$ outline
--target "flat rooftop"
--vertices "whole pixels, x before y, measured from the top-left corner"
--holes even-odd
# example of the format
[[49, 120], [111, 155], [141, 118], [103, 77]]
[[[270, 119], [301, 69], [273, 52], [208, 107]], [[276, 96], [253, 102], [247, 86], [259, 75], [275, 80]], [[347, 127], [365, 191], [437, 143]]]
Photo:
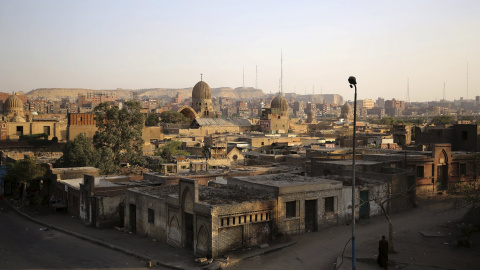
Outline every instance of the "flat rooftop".
[[[199, 185], [199, 201], [211, 205], [216, 205], [238, 203], [253, 201], [263, 201], [272, 199], [272, 195], [260, 190], [248, 190], [248, 192], [240, 188], [234, 188], [225, 186], [219, 187], [212, 187]], [[140, 187], [135, 189], [141, 193], [152, 195], [162, 198], [173, 197], [178, 198], [179, 186], [177, 185], [168, 185], [166, 186], [162, 186]]]
[[[125, 178], [129, 178], [128, 177], [122, 176], [115, 176], [111, 177], [95, 177], [95, 187], [108, 187], [121, 186], [119, 185], [108, 181], [108, 179], [112, 180], [116, 180]], [[76, 179], [57, 180], [66, 184], [67, 184], [72, 187], [79, 189], [80, 188], [80, 184], [84, 184], [83, 183], [84, 178], [74, 178]]]
[[[352, 160], [336, 160], [334, 161], [321, 161], [321, 163], [323, 163], [335, 165], [352, 165]], [[373, 165], [382, 164], [382, 162], [369, 161], [363, 160], [355, 160], [356, 166], [359, 165]]]
[[300, 175], [287, 173], [281, 173], [279, 174], [262, 175], [243, 177], [235, 177], [236, 181], [237, 180], [268, 186], [280, 188], [291, 187], [311, 187], [317, 189], [321, 189], [342, 188], [342, 182], [337, 180], [327, 179], [319, 177], [305, 177]]

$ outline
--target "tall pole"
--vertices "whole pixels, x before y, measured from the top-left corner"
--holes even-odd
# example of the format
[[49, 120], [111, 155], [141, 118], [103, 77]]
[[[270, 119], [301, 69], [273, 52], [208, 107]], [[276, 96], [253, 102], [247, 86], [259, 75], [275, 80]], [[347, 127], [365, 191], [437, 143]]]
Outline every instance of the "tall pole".
[[469, 79], [468, 76], [468, 60], [467, 62], [467, 98], [468, 100], [468, 96], [469, 92], [468, 94], [469, 90], [469, 88], [468, 85], [469, 87], [468, 82], [469, 84], [468, 79]]
[[281, 49], [281, 75], [280, 88], [281, 94], [283, 97], [283, 49]]
[[356, 256], [355, 247], [356, 243], [355, 234], [355, 174], [356, 152], [356, 107], [357, 95], [356, 78], [352, 76], [348, 79], [350, 87], [354, 86], [355, 90], [354, 99], [354, 112], [353, 135], [353, 143], [352, 174], [352, 270], [356, 270]]

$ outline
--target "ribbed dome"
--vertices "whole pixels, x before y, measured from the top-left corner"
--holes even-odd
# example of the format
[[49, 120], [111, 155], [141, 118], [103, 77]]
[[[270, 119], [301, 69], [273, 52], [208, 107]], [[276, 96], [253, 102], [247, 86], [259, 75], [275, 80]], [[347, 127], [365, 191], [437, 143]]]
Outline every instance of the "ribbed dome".
[[288, 103], [286, 99], [280, 95], [278, 95], [272, 100], [271, 104], [271, 108], [279, 109], [283, 112], [289, 111], [288, 110]]
[[19, 111], [23, 110], [23, 103], [19, 97], [15, 95], [11, 95], [13, 96], [10, 96], [6, 99], [4, 107], [5, 109], [5, 113], [16, 112], [14, 111]]
[[192, 99], [211, 99], [211, 89], [207, 83], [203, 81], [199, 81], [194, 87], [192, 91]]

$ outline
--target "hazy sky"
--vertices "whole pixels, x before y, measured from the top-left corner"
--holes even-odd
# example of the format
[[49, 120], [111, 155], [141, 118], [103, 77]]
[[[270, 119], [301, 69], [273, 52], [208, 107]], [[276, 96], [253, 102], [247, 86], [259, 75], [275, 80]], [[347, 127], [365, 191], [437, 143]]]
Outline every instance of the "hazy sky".
[[211, 87], [242, 87], [242, 73], [245, 69], [245, 87], [255, 87], [255, 67], [258, 66], [258, 87], [266, 92], [277, 92], [280, 78], [280, 52], [283, 48], [283, 72], [284, 92], [311, 93], [315, 86], [315, 93], [338, 93], [348, 100], [354, 99], [346, 79], [351, 75], [358, 77], [358, 99], [383, 97], [405, 100], [409, 77], [410, 101], [441, 100], [445, 83], [447, 100], [467, 98], [467, 61], [468, 65], [468, 97], [473, 98], [480, 93], [480, 1], [438, 1], [244, 1], [84, 1], [44, 1], [0, 0], [0, 92], [25, 91], [46, 87], [109, 89], [121, 88], [134, 89], [159, 87], [170, 88], [191, 87], [200, 80], [200, 72]]

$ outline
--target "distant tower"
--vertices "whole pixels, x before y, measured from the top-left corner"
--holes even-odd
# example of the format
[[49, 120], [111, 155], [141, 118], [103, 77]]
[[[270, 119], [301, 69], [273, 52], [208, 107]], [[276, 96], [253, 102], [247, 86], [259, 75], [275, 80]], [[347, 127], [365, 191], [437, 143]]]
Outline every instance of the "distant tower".
[[410, 102], [409, 91], [409, 78], [407, 78], [407, 87], [406, 102], [409, 103]]
[[255, 89], [258, 89], [258, 69], [256, 64], [256, 80]]
[[443, 96], [443, 100], [446, 101], [446, 94], [445, 85], [445, 81], [444, 83]]
[[468, 60], [467, 62], [467, 100], [468, 98], [469, 87], [468, 74]]
[[281, 49], [281, 71], [280, 86], [281, 95], [283, 95], [283, 49]]
[[243, 68], [243, 79], [242, 88], [245, 88], [244, 79], [244, 66]]

